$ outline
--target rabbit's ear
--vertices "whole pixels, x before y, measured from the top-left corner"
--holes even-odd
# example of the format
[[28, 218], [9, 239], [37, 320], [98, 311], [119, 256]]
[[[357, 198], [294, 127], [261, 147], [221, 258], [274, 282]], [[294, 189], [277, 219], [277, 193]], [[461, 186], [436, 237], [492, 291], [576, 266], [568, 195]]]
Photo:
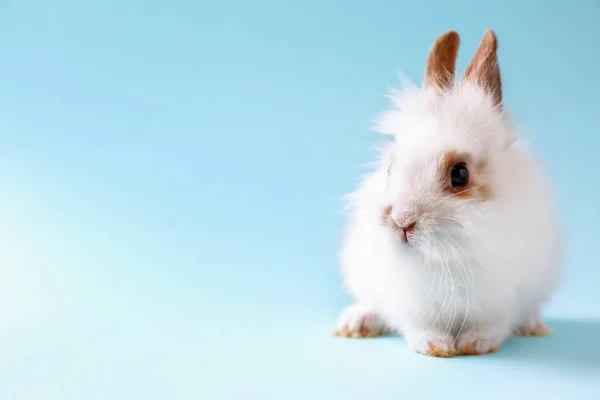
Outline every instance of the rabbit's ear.
[[484, 34], [479, 46], [477, 50], [465, 72], [465, 79], [475, 83], [487, 90], [494, 100], [495, 105], [500, 106], [502, 102], [502, 94], [500, 70], [497, 55], [497, 49], [498, 45], [496, 36], [493, 30], [488, 29]]
[[449, 89], [452, 85], [454, 81], [455, 69], [455, 64], [458, 52], [460, 41], [458, 33], [452, 30], [444, 33], [436, 39], [429, 53], [425, 72], [424, 83], [425, 87], [431, 86], [443, 90]]

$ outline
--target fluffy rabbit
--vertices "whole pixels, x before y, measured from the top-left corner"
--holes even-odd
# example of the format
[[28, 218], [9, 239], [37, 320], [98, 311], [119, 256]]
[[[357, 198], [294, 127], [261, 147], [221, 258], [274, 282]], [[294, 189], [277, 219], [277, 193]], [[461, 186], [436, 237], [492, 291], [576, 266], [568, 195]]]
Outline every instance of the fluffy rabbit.
[[374, 171], [365, 177], [356, 191], [349, 196], [349, 219], [340, 255], [345, 286], [357, 302], [342, 312], [335, 333], [347, 337], [367, 337], [389, 332], [403, 335], [410, 349], [423, 354], [440, 357], [496, 352], [510, 334], [537, 336], [549, 333], [539, 311], [560, 280], [562, 263], [560, 227], [551, 190], [538, 163], [530, 154], [503, 110], [500, 72], [497, 57], [497, 40], [494, 31], [487, 30], [462, 79], [455, 79], [454, 73], [460, 38], [455, 31], [446, 32], [435, 41], [428, 57], [422, 89], [411, 85], [391, 95], [393, 107], [378, 119], [377, 130], [389, 137]]

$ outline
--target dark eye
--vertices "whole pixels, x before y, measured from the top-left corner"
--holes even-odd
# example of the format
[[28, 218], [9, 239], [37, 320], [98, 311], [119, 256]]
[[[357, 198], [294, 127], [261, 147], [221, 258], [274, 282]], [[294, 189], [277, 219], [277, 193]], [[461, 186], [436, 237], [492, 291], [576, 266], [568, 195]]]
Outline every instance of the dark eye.
[[468, 184], [469, 180], [469, 172], [465, 163], [458, 163], [452, 168], [451, 173], [451, 183], [452, 187], [462, 187]]

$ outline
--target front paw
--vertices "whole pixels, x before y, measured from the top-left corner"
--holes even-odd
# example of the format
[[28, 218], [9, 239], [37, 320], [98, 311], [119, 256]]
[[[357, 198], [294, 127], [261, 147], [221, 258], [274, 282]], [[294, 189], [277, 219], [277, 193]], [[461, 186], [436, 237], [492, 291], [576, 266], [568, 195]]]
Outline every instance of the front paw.
[[499, 349], [503, 339], [497, 335], [491, 334], [486, 332], [470, 331], [465, 331], [457, 339], [456, 345], [457, 353], [464, 356], [475, 355], [480, 355], [497, 352]]
[[423, 331], [413, 331], [405, 332], [404, 336], [410, 349], [418, 353], [429, 356], [441, 358], [448, 358], [457, 355], [454, 345], [454, 337], [447, 332], [436, 330], [427, 330]]
[[550, 334], [551, 332], [550, 328], [544, 323], [540, 317], [536, 318], [521, 324], [513, 332], [515, 336], [536, 337], [545, 336]]
[[334, 329], [333, 334], [337, 336], [342, 336], [350, 338], [363, 338], [376, 337], [386, 333], [385, 325], [380, 317], [371, 309], [361, 304], [355, 304], [346, 308], [341, 314], [336, 328]]

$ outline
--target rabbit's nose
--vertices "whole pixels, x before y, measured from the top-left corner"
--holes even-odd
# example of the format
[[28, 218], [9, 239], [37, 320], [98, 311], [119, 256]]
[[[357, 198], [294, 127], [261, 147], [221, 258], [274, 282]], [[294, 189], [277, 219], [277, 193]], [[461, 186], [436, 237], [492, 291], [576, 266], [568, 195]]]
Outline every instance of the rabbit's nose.
[[408, 238], [409, 234], [412, 234], [416, 227], [419, 214], [416, 209], [410, 209], [394, 217], [394, 221], [398, 227], [401, 233], [400, 237], [403, 241], [408, 242]]
[[412, 231], [415, 227], [419, 216], [419, 212], [415, 209], [410, 209], [398, 215], [396, 215], [394, 219], [396, 224], [406, 233]]

